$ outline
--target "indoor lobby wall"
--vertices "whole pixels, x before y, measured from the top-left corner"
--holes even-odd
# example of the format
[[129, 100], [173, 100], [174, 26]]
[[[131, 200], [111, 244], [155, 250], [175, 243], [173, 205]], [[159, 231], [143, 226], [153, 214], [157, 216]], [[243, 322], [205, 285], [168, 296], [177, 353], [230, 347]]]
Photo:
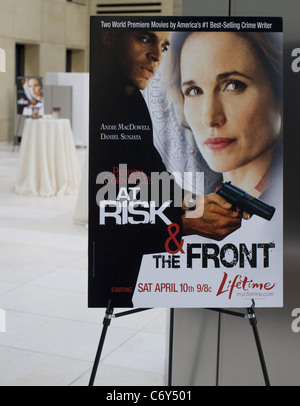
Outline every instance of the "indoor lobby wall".
[[66, 52], [68, 48], [79, 52], [81, 59], [76, 61], [75, 68], [79, 65], [83, 72], [88, 72], [89, 15], [90, 11], [89, 2], [85, 5], [76, 4], [65, 0], [0, 0], [0, 47], [6, 52], [6, 72], [0, 74], [0, 141], [11, 139], [13, 135], [13, 119], [15, 111], [15, 82], [16, 70], [15, 66], [16, 54], [15, 49], [17, 44], [25, 44], [25, 75], [38, 75], [45, 78], [47, 72], [66, 72]]

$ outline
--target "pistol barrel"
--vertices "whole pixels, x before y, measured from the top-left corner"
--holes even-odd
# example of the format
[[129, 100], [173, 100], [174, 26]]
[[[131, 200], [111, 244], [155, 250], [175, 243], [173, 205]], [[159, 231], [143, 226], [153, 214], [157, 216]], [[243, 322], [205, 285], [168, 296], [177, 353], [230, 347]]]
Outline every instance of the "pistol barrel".
[[231, 203], [234, 209], [239, 208], [242, 212], [245, 211], [251, 215], [257, 215], [269, 221], [271, 220], [274, 214], [276, 209], [261, 200], [254, 197], [248, 194], [248, 193], [234, 185], [229, 182], [223, 182], [221, 186], [217, 188], [216, 193], [224, 198]]

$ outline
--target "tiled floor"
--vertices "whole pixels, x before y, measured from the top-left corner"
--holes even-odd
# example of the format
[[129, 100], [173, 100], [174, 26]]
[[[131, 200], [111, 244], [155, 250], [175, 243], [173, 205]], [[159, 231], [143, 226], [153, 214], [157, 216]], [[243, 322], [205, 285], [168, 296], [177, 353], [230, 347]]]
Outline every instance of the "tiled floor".
[[[6, 318], [6, 332], [0, 332], [0, 386], [87, 386], [88, 384], [102, 327], [104, 309], [87, 309], [87, 230], [84, 226], [74, 225], [73, 217], [77, 196], [44, 198], [15, 195], [12, 188], [17, 171], [19, 147], [13, 153], [11, 144], [3, 142], [0, 145], [0, 310], [4, 310]], [[111, 385], [166, 385], [166, 373], [167, 321], [168, 314], [166, 309], [155, 309], [113, 320], [109, 329], [94, 386]], [[86, 152], [82, 149], [78, 149], [79, 162], [83, 165]]]

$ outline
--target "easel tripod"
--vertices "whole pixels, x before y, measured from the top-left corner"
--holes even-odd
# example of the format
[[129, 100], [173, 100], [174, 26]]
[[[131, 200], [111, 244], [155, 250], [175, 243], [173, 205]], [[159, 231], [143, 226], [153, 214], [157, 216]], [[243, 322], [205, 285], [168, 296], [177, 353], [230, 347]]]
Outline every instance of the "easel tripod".
[[[255, 303], [252, 299], [252, 306], [247, 309], [247, 313], [242, 313], [234, 311], [216, 308], [212, 308], [206, 309], [213, 311], [243, 318], [248, 319], [252, 328], [260, 361], [263, 375], [266, 386], [270, 386], [270, 382], [265, 360], [259, 335], [257, 325], [257, 320], [255, 312]], [[89, 383], [89, 386], [93, 386], [96, 376], [102, 352], [108, 328], [110, 325], [112, 319], [136, 313], [152, 309], [148, 308], [142, 309], [134, 309], [114, 314], [114, 309], [111, 305], [111, 301], [109, 301], [103, 321], [103, 326], [97, 351]], [[172, 363], [173, 357], [173, 339], [174, 317], [174, 309], [171, 309], [170, 331], [169, 354], [169, 374], [168, 385], [171, 386]]]
[[151, 310], [146, 308], [144, 309], [134, 309], [114, 314], [114, 309], [111, 305], [111, 301], [109, 301], [105, 314], [103, 321], [103, 325], [102, 332], [100, 338], [99, 344], [96, 355], [91, 375], [89, 383], [89, 386], [93, 386], [94, 384], [95, 379], [99, 363], [107, 332], [108, 328], [110, 325], [112, 319], [132, 314], [148, 310]]
[[244, 319], [248, 319], [252, 328], [254, 336], [259, 357], [263, 375], [266, 387], [267, 386], [271, 386], [264, 356], [262, 347], [258, 330], [257, 325], [257, 320], [255, 312], [255, 303], [253, 299], [252, 301], [252, 305], [251, 307], [247, 309], [247, 313], [241, 313], [233, 311], [222, 309], [216, 309], [212, 308], [207, 310], [217, 311], [217, 312], [244, 318]]

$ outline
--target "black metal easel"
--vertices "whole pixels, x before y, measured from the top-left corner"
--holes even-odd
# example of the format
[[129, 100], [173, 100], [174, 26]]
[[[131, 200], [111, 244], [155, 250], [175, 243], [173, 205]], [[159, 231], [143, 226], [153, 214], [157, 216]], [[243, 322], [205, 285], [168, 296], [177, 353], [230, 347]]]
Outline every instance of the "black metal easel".
[[[248, 319], [252, 327], [260, 361], [266, 386], [270, 386], [270, 382], [265, 360], [259, 335], [257, 325], [257, 320], [255, 312], [255, 303], [252, 299], [252, 306], [247, 309], [247, 313], [242, 313], [225, 309], [213, 308], [205, 309], [217, 312]], [[91, 375], [89, 383], [89, 386], [93, 386], [97, 372], [106, 336], [108, 328], [110, 325], [112, 319], [136, 313], [152, 309], [150, 308], [138, 308], [114, 314], [114, 309], [111, 305], [111, 301], [109, 301], [103, 321], [103, 326], [97, 351]], [[169, 367], [168, 386], [172, 386], [172, 378], [171, 380], [173, 363], [173, 340], [174, 318], [174, 309], [171, 309], [170, 324], [169, 358]]]
[[100, 338], [99, 344], [96, 355], [91, 375], [89, 383], [89, 386], [93, 386], [97, 372], [98, 367], [104, 344], [108, 328], [110, 324], [112, 319], [132, 314], [148, 310], [151, 310], [147, 308], [143, 309], [134, 309], [114, 314], [114, 309], [111, 305], [111, 301], [109, 301], [105, 314], [103, 321], [103, 325], [102, 332]]
[[212, 308], [208, 309], [213, 311], [243, 318], [248, 319], [252, 328], [254, 336], [259, 357], [262, 370], [265, 383], [266, 386], [271, 386], [266, 364], [261, 343], [259, 334], [257, 326], [257, 320], [255, 312], [255, 303], [252, 299], [252, 306], [247, 309], [247, 313], [241, 313], [229, 310]]
[[[218, 308], [206, 308], [206, 310], [214, 311], [220, 314], [226, 314], [239, 317], [241, 318], [248, 319], [252, 328], [258, 352], [260, 362], [265, 383], [266, 386], [271, 386], [266, 364], [261, 343], [259, 334], [257, 326], [257, 320], [255, 312], [255, 303], [253, 299], [251, 308], [247, 308], [247, 313], [242, 313], [234, 311]], [[169, 355], [169, 367], [168, 386], [172, 386], [172, 379], [173, 357], [173, 339], [174, 317], [174, 309], [171, 309], [170, 322], [170, 339], [169, 346], [170, 350]], [[217, 358], [219, 361], [219, 344], [218, 347], [218, 354]]]

